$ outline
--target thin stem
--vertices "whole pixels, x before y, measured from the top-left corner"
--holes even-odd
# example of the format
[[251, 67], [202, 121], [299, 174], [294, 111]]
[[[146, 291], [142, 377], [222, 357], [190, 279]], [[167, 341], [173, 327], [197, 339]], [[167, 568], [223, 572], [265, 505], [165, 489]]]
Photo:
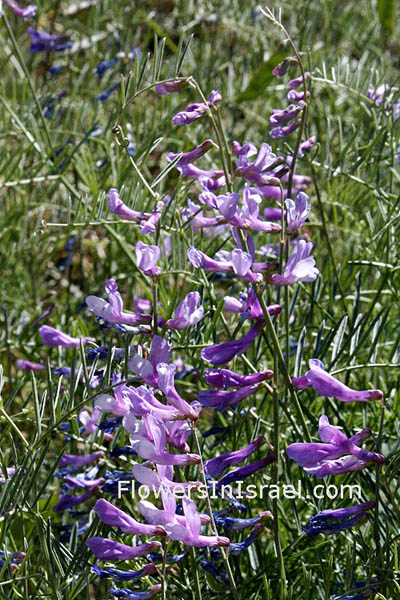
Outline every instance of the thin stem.
[[197, 567], [194, 548], [190, 548], [190, 553], [192, 565], [192, 569], [194, 578], [194, 588], [196, 600], [202, 600], [202, 596], [200, 582], [199, 573]]
[[[206, 480], [201, 448], [196, 428], [195, 423], [191, 424], [197, 452], [200, 457], [200, 464], [199, 466], [201, 478], [206, 491], [206, 500], [207, 510], [210, 517], [210, 525], [213, 535], [219, 535], [215, 524], [211, 502], [208, 492], [208, 485]], [[230, 565], [228, 555], [221, 546], [219, 549], [225, 564], [225, 566], [229, 579], [234, 600], [239, 600], [239, 596], [237, 590], [236, 585]]]
[[161, 578], [161, 596], [162, 600], [167, 600], [167, 593], [166, 569], [167, 552], [168, 546], [168, 538], [166, 538], [165, 541], [163, 551], [162, 561]]

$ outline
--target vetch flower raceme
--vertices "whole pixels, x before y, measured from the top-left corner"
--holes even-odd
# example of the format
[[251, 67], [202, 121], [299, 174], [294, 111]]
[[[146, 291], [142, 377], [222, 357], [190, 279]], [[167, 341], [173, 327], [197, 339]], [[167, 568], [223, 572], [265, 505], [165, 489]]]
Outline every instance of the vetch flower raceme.
[[383, 393], [379, 390], [364, 390], [360, 391], [354, 390], [342, 383], [326, 372], [323, 363], [317, 359], [311, 359], [309, 362], [310, 369], [304, 376], [297, 378], [292, 378], [292, 382], [295, 388], [302, 390], [312, 386], [316, 392], [325, 397], [332, 397], [344, 402], [360, 401], [364, 402], [368, 402], [372, 399], [383, 399]]
[[319, 478], [331, 475], [336, 475], [360, 470], [373, 464], [382, 464], [386, 458], [380, 454], [364, 450], [359, 447], [360, 443], [372, 434], [369, 429], [365, 429], [349, 438], [337, 428], [331, 425], [324, 414], [319, 421], [319, 434], [323, 443], [295, 443], [290, 445], [286, 451], [289, 457], [296, 461], [306, 472]]

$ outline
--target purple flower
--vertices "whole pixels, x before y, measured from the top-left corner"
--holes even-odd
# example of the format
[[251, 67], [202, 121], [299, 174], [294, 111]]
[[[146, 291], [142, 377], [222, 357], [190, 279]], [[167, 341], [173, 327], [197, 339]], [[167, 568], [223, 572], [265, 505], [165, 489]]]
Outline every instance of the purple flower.
[[273, 377], [273, 371], [267, 370], [259, 373], [255, 373], [247, 375], [242, 375], [226, 369], [205, 369], [204, 375], [207, 383], [217, 388], [242, 387], [255, 384]]
[[91, 568], [91, 572], [97, 575], [102, 579], [107, 577], [111, 577], [116, 580], [121, 582], [124, 581], [129, 581], [145, 577], [157, 571], [157, 566], [153, 563], [146, 564], [141, 570], [135, 571], [126, 571], [118, 569], [112, 568], [100, 568], [97, 564], [93, 564]]
[[276, 460], [276, 455], [270, 454], [259, 461], [240, 467], [228, 473], [221, 478], [217, 483], [217, 488], [221, 488], [222, 486], [229, 485], [233, 482], [238, 481], [244, 480], [258, 471], [262, 469]]
[[144, 218], [140, 221], [140, 226], [139, 233], [143, 235], [148, 235], [156, 231], [156, 226], [159, 221], [161, 217], [164, 206], [164, 202], [158, 201], [157, 206], [150, 215], [143, 215]]
[[170, 349], [167, 341], [158, 335], [154, 335], [152, 341], [150, 354], [148, 360], [136, 354], [128, 363], [129, 369], [139, 376], [142, 377], [145, 382], [155, 387], [158, 387], [158, 382], [157, 365], [160, 363], [169, 363], [170, 357]]
[[309, 525], [302, 528], [310, 538], [322, 533], [328, 535], [346, 530], [366, 520], [368, 516], [367, 511], [375, 507], [375, 502], [372, 501], [340, 509], [329, 510], [325, 510], [315, 516], [310, 518]]
[[255, 517], [245, 519], [241, 518], [235, 518], [219, 514], [225, 512], [223, 510], [213, 514], [214, 521], [217, 527], [223, 527], [229, 530], [240, 531], [244, 529], [249, 527], [253, 527], [259, 523], [264, 519], [269, 518], [273, 518], [273, 514], [269, 511], [265, 511], [261, 513]]
[[286, 137], [289, 135], [294, 131], [300, 126], [301, 120], [299, 119], [286, 126], [281, 126], [275, 127], [271, 129], [269, 134], [272, 139], [281, 139]]
[[161, 584], [158, 584], [151, 587], [148, 591], [144, 592], [137, 592], [124, 588], [120, 589], [114, 588], [109, 589], [108, 593], [118, 598], [125, 598], [128, 600], [149, 600], [159, 593], [161, 590]]
[[204, 103], [195, 103], [188, 106], [185, 111], [181, 111], [174, 116], [172, 120], [175, 125], [187, 125], [192, 123], [199, 119], [208, 109]]
[[31, 42], [30, 49], [31, 53], [43, 51], [49, 52], [50, 51], [62, 51], [72, 46], [72, 43], [66, 42], [67, 38], [66, 34], [58, 35], [52, 35], [42, 31], [38, 31], [32, 28], [33, 27], [28, 27], [28, 32], [31, 38]]
[[102, 103], [104, 103], [116, 89], [120, 88], [120, 82], [117, 82], [114, 84], [109, 88], [100, 93], [97, 97], [97, 100]]
[[[204, 155], [212, 146], [215, 146], [214, 142], [210, 139], [207, 139], [199, 145], [194, 148], [190, 151], [186, 152], [182, 154], [179, 160], [175, 165], [176, 167], [192, 163], [200, 157]], [[167, 154], [167, 161], [171, 162], [180, 155], [171, 152]]]
[[177, 367], [173, 364], [169, 365], [164, 363], [159, 363], [157, 366], [157, 378], [158, 386], [165, 395], [169, 403], [179, 411], [183, 417], [193, 420], [197, 420], [200, 410], [200, 406], [198, 402], [194, 402], [189, 405], [177, 392], [174, 385], [174, 375]]
[[265, 443], [265, 437], [259, 436], [247, 446], [241, 449], [217, 456], [204, 462], [205, 473], [209, 476], [214, 478], [218, 477], [228, 468], [232, 466], [237, 466], [255, 452], [259, 447]]
[[[288, 87], [291, 89], [295, 89], [299, 87], [303, 84], [303, 77], [301, 76], [288, 81]], [[306, 80], [310, 78], [311, 77], [311, 73], [310, 72], [306, 72], [305, 71], [304, 76]]]
[[284, 160], [280, 157], [278, 157], [272, 152], [272, 148], [267, 143], [263, 143], [257, 156], [254, 162], [249, 162], [249, 157], [253, 155], [255, 147], [250, 144], [246, 144], [242, 147], [235, 141], [232, 145], [235, 152], [239, 157], [236, 163], [236, 173], [241, 176], [258, 185], [279, 185], [279, 180], [273, 170]]
[[294, 56], [290, 56], [288, 57], [287, 57], [280, 63], [273, 68], [272, 73], [275, 76], [281, 76], [285, 75], [289, 67], [296, 66], [298, 61], [296, 57]]
[[213, 272], [232, 272], [232, 260], [217, 261], [209, 257], [201, 251], [193, 247], [192, 247], [187, 250], [187, 255], [188, 259], [195, 268], [201, 268], [208, 271]]
[[118, 57], [115, 57], [109, 61], [104, 60], [99, 63], [96, 69], [96, 72], [100, 80], [101, 80], [105, 72], [108, 70], [118, 62]]
[[[304, 101], [304, 91], [299, 92], [294, 89], [292, 89], [288, 92], [287, 97], [290, 102], [297, 102]], [[310, 99], [311, 95], [309, 91], [307, 91], [306, 96], [307, 101]]]
[[143, 217], [143, 213], [130, 209], [127, 205], [123, 203], [119, 196], [118, 190], [112, 187], [107, 194], [107, 201], [108, 209], [113, 213], [124, 218], [135, 222], [139, 222]]
[[279, 232], [281, 228], [280, 224], [262, 220], [259, 216], [259, 205], [262, 200], [256, 188], [250, 187], [246, 184], [243, 191], [243, 206], [239, 212], [237, 212], [237, 206], [240, 198], [239, 194], [233, 193], [218, 196], [216, 200], [219, 210], [226, 220], [234, 226], [243, 229], [249, 229], [253, 231], [261, 231], [265, 233], [275, 232]]
[[150, 542], [135, 547], [129, 546], [106, 538], [94, 537], [87, 540], [87, 545], [98, 559], [110, 561], [117, 560], [130, 560], [145, 555], [158, 548], [162, 548], [160, 542]]
[[323, 443], [293, 443], [287, 449], [288, 456], [297, 462], [308, 473], [316, 476], [320, 479], [328, 475], [336, 475], [360, 470], [372, 464], [379, 464], [385, 462], [385, 457], [379, 454], [361, 449], [358, 444], [371, 435], [371, 431], [367, 428], [349, 438], [337, 428], [329, 424], [328, 418], [324, 415], [319, 419], [319, 434]]
[[309, 362], [310, 370], [302, 377], [292, 379], [294, 386], [299, 389], [304, 389], [308, 387], [313, 387], [316, 392], [322, 396], [335, 398], [343, 402], [358, 401], [367, 402], [373, 399], [383, 399], [383, 393], [379, 390], [366, 390], [358, 391], [350, 388], [336, 379], [325, 371], [323, 363], [317, 359], [311, 359]]
[[17, 367], [25, 371], [41, 371], [45, 369], [45, 365], [34, 363], [30, 361], [23, 359], [18, 359], [16, 362]]
[[[255, 292], [253, 286], [249, 286], [248, 293], [241, 293], [238, 299], [227, 295], [224, 299], [224, 309], [233, 312], [240, 313], [242, 319], [264, 319], [264, 314]], [[280, 313], [281, 309], [280, 305], [272, 305], [267, 307], [268, 313], [272, 316]], [[259, 263], [253, 263], [253, 270]]]
[[175, 312], [174, 318], [167, 321], [166, 325], [169, 329], [180, 330], [187, 328], [198, 323], [204, 317], [204, 308], [200, 304], [201, 301], [199, 292], [189, 292], [179, 304]]
[[156, 276], [160, 275], [162, 271], [160, 267], [156, 266], [156, 264], [160, 256], [160, 247], [153, 245], [147, 245], [140, 241], [138, 241], [135, 248], [137, 267], [144, 272], [145, 275], [152, 276]]
[[243, 353], [248, 349], [263, 328], [264, 324], [262, 321], [258, 321], [255, 325], [253, 325], [247, 334], [241, 338], [232, 341], [219, 344], [206, 348], [201, 351], [201, 358], [215, 366], [221, 366], [226, 364], [231, 361], [234, 357]]
[[316, 136], [312, 136], [312, 137], [305, 141], [300, 144], [298, 154], [299, 157], [303, 157], [305, 153], [309, 151], [314, 143], [318, 140]]
[[292, 104], [283, 109], [274, 109], [270, 118], [269, 123], [271, 127], [275, 127], [283, 124], [296, 118], [297, 116], [304, 106], [304, 103], [298, 104], [299, 105]]
[[176, 541], [180, 541], [190, 547], [205, 547], [214, 548], [220, 546], [228, 546], [230, 542], [228, 538], [220, 536], [206, 536], [200, 534], [201, 524], [200, 516], [197, 512], [195, 503], [190, 499], [185, 497], [182, 501], [183, 508], [186, 525], [178, 523], [171, 523], [166, 525], [166, 531], [171, 540]]
[[295, 202], [291, 199], [286, 199], [285, 204], [287, 210], [286, 213], [287, 227], [286, 231], [291, 234], [295, 233], [300, 229], [307, 219], [311, 209], [310, 203], [308, 202], [309, 198], [304, 192], [298, 192]]
[[390, 91], [390, 87], [388, 84], [384, 83], [377, 88], [375, 89], [369, 89], [367, 95], [367, 97], [377, 104], [379, 106], [381, 106], [385, 98], [389, 95]]
[[164, 83], [158, 84], [155, 88], [156, 93], [160, 95], [167, 95], [178, 91], [187, 85], [187, 79], [182, 79], [177, 81], [169, 81]]
[[229, 544], [229, 554], [234, 556], [238, 556], [244, 551], [251, 545], [252, 545], [257, 538], [259, 534], [264, 530], [263, 525], [259, 522], [253, 529], [249, 536], [242, 542], [233, 542]]
[[274, 274], [269, 277], [269, 281], [277, 285], [291, 285], [300, 282], [313, 282], [317, 277], [319, 273], [318, 269], [315, 266], [315, 259], [310, 254], [312, 250], [313, 246], [312, 242], [307, 242], [304, 240], [297, 240], [294, 248], [285, 267], [283, 274]]
[[81, 467], [91, 463], [99, 458], [104, 456], [104, 451], [98, 451], [91, 454], [85, 456], [83, 455], [79, 455], [65, 454], [61, 459], [59, 465], [62, 468], [67, 466], [72, 465], [76, 467]]
[[214, 105], [218, 103], [222, 100], [222, 96], [221, 95], [218, 91], [214, 90], [212, 90], [209, 95], [209, 96], [207, 100], [209, 104]]
[[216, 390], [203, 390], [198, 393], [198, 400], [202, 406], [211, 407], [220, 412], [223, 412], [229, 408], [233, 408], [245, 398], [254, 393], [259, 389], [259, 385], [247, 385], [249, 386], [241, 387], [236, 391]]
[[86, 345], [90, 338], [74, 338], [62, 332], [57, 330], [50, 326], [44, 325], [39, 329], [39, 333], [41, 337], [44, 344], [48, 346], [53, 347], [61, 346], [67, 348], [72, 348], [79, 347], [81, 340], [83, 345]]
[[121, 296], [118, 291], [118, 287], [117, 282], [113, 279], [108, 279], [105, 289], [108, 298], [108, 302], [96, 296], [91, 295], [86, 298], [86, 303], [90, 310], [99, 317], [110, 323], [116, 323], [132, 325], [136, 325], [151, 322], [151, 315], [146, 315], [123, 312], [123, 302]]
[[135, 535], [148, 535], [150, 536], [165, 535], [165, 531], [163, 527], [155, 525], [144, 524], [137, 521], [121, 510], [117, 508], [107, 501], [108, 500], [100, 499], [96, 502], [94, 510], [102, 522], [112, 527], [116, 527], [125, 533]]
[[27, 20], [35, 16], [37, 8], [37, 6], [33, 5], [28, 5], [27, 7], [23, 8], [19, 7], [19, 5], [15, 2], [11, 0], [6, 0], [6, 4], [16, 15], [20, 17], [24, 20]]
[[59, 500], [57, 504], [53, 506], [52, 510], [56, 512], [62, 512], [67, 509], [76, 506], [89, 499], [93, 494], [97, 490], [94, 488], [89, 490], [83, 494], [76, 496], [66, 493], [60, 495]]
[[195, 233], [199, 228], [216, 227], [222, 225], [226, 222], [223, 216], [209, 217], [204, 216], [200, 206], [195, 204], [188, 198], [188, 208], [181, 208], [181, 215], [185, 220], [184, 225], [190, 223]]

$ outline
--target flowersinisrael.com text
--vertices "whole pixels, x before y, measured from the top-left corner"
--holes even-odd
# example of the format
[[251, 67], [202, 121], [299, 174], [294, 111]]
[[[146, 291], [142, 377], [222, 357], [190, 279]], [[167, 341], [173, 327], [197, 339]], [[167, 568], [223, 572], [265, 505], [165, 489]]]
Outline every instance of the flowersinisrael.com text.
[[161, 496], [162, 491], [173, 493], [176, 499], [180, 499], [186, 496], [195, 499], [205, 499], [208, 495], [211, 499], [222, 498], [228, 499], [233, 496], [238, 499], [277, 499], [281, 498], [292, 499], [298, 498], [306, 500], [310, 498], [323, 499], [362, 499], [361, 486], [348, 484], [334, 485], [319, 484], [305, 488], [300, 479], [294, 484], [265, 484], [257, 485], [253, 484], [245, 485], [240, 481], [233, 487], [229, 485], [218, 486], [217, 481], [210, 483], [208, 488], [204, 485], [175, 485], [174, 487], [160, 486], [137, 485], [135, 481], [121, 480], [118, 484], [118, 499], [124, 494], [130, 492], [132, 496], [139, 495], [140, 499], [144, 500], [152, 494], [157, 498]]

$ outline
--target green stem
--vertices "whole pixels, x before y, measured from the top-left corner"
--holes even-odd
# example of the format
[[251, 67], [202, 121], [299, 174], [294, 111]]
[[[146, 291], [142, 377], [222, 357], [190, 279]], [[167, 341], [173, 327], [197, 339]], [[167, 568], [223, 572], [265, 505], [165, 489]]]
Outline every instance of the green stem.
[[195, 555], [194, 548], [190, 548], [190, 553], [192, 565], [192, 569], [194, 578], [194, 588], [196, 600], [202, 600], [202, 596], [201, 591], [199, 573], [197, 567]]

